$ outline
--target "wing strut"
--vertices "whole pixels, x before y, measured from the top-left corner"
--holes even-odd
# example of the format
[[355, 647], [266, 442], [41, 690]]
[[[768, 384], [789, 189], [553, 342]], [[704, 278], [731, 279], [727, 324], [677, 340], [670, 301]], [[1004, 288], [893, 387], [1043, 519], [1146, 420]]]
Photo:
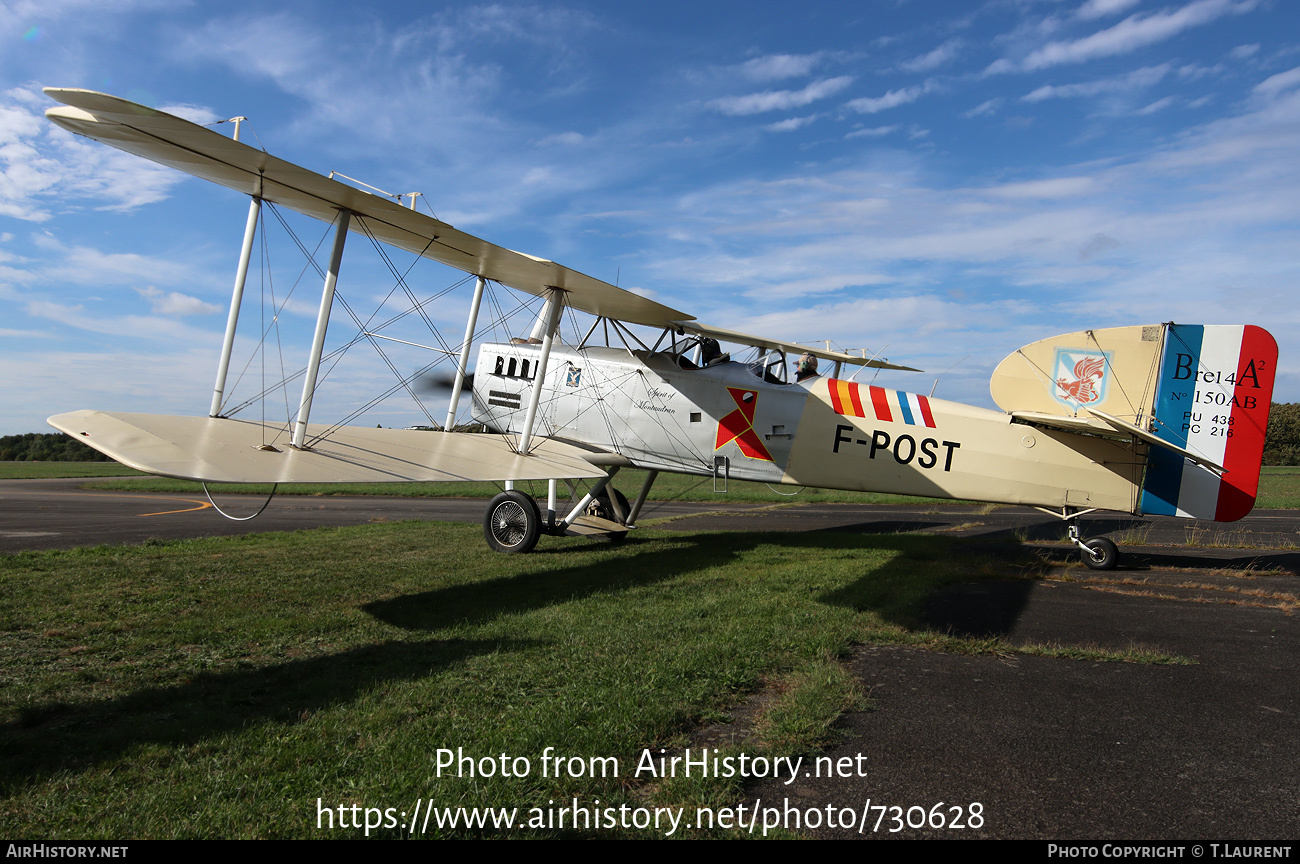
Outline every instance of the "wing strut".
[[337, 226], [328, 271], [326, 275], [309, 361], [304, 380], [304, 387], [291, 445], [297, 449], [304, 449], [308, 421], [335, 290], [351, 214], [350, 210], [342, 209], [339, 213]]
[[557, 287], [551, 287], [545, 308], [538, 321], [544, 325], [544, 333], [541, 352], [523, 428], [519, 441], [518, 449], [521, 455], [527, 455], [534, 426], [541, 392], [545, 385], [549, 356], [560, 318], [560, 313], [564, 303], [564, 290]]
[[233, 346], [241, 302], [262, 202], [257, 196], [252, 196], [232, 296], [226, 329], [214, 389], [209, 416], [216, 417], [220, 415], [224, 392]]
[[[459, 398], [462, 391], [467, 368], [468, 356], [470, 351], [486, 280], [483, 276], [478, 276], [471, 306], [457, 372], [450, 399], [447, 416], [444, 426], [445, 431], [453, 431]], [[411, 205], [414, 206], [414, 198]]]

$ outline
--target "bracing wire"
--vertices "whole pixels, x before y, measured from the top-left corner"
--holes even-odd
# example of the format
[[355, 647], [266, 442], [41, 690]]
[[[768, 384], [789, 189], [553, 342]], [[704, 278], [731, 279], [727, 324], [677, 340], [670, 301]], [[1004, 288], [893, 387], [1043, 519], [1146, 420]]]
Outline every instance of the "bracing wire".
[[256, 512], [249, 516], [241, 517], [233, 516], [225, 512], [216, 504], [211, 495], [206, 482], [202, 482], [202, 487], [209, 503], [216, 512], [222, 516], [233, 521], [248, 521], [253, 519], [260, 515], [270, 503], [275, 495], [278, 488], [278, 483], [273, 485], [272, 491], [266, 500]]

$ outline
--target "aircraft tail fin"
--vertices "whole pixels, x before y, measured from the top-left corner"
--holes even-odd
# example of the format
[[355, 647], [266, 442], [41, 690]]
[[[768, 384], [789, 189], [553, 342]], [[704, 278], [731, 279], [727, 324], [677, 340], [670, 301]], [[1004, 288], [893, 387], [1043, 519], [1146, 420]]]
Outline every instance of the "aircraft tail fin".
[[1232, 522], [1248, 514], [1255, 501], [1277, 358], [1277, 345], [1267, 330], [1251, 325], [1183, 325], [1167, 324], [1082, 331], [1032, 343], [1004, 359], [994, 372], [990, 388], [996, 404], [1020, 419], [1082, 432], [1125, 433], [1153, 444], [1141, 489], [1139, 512]]
[[1271, 400], [1278, 349], [1272, 335], [1260, 327], [1219, 325], [1170, 325], [1167, 331], [1154, 409], [1155, 431], [1161, 438], [1203, 454], [1225, 467], [1221, 476], [1161, 448], [1151, 453], [1143, 485], [1141, 512], [1234, 522], [1249, 513], [1255, 502]]

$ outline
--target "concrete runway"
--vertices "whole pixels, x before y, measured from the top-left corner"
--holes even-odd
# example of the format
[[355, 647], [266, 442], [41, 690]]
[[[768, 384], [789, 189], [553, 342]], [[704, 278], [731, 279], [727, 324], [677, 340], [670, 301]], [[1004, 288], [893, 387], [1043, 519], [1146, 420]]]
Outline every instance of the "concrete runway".
[[[750, 806], [776, 807], [806, 835], [821, 837], [1029, 838], [1080, 843], [1291, 843], [1300, 833], [1300, 642], [1300, 511], [1263, 511], [1232, 525], [1110, 516], [1083, 520], [1085, 537], [1104, 533], [1126, 541], [1121, 569], [1104, 575], [1063, 566], [1074, 561], [1055, 519], [1027, 508], [819, 505], [776, 508], [728, 503], [722, 495], [717, 503], [649, 505], [642, 522], [669, 516], [674, 530], [895, 532], [921, 530], [958, 538], [957, 554], [980, 554], [1007, 572], [1046, 573], [1046, 580], [997, 579], [954, 586], [932, 598], [923, 615], [930, 629], [1023, 642], [1126, 648], [1137, 643], [1192, 658], [1196, 664], [1175, 666], [1071, 660], [1012, 654], [951, 655], [898, 646], [861, 646], [849, 664], [871, 697], [872, 709], [843, 717], [841, 739], [823, 754], [855, 765], [853, 776], [752, 783]], [[241, 523], [222, 519], [199, 497], [83, 490], [80, 480], [0, 481], [0, 550], [10, 552], [162, 538], [214, 536], [404, 519], [481, 521], [483, 500], [279, 497], [259, 519]], [[699, 730], [692, 747], [744, 740], [749, 705], [739, 707], [735, 723]], [[941, 803], [945, 820], [959, 814], [969, 828], [908, 827]], [[219, 506], [247, 514], [262, 503], [243, 496], [220, 496]], [[975, 803], [981, 813], [978, 828], [970, 819]], [[855, 826], [841, 827], [851, 811]]]

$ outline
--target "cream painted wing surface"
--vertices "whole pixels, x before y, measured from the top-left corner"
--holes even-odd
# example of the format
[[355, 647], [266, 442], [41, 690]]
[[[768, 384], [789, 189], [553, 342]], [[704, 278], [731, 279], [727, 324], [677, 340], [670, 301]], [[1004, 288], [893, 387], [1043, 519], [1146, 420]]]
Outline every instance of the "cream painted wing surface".
[[795, 355], [807, 353], [820, 358], [842, 363], [898, 371], [922, 371], [913, 367], [888, 363], [887, 361], [863, 357], [783, 340], [761, 337], [737, 331], [685, 321], [674, 322], [677, 330], [712, 338], [722, 342], [735, 343], [784, 352]]
[[362, 217], [353, 221], [351, 231], [367, 231], [378, 240], [475, 275], [495, 280], [509, 287], [543, 297], [551, 287], [566, 290], [565, 305], [593, 314], [651, 326], [664, 326], [673, 321], [692, 320], [691, 316], [553, 262], [501, 247], [455, 229], [451, 225], [301, 167], [176, 116], [106, 94], [77, 89], [45, 88], [44, 93], [68, 106], [48, 109], [47, 118], [64, 129], [236, 190], [332, 223], [341, 209]]
[[486, 481], [597, 478], [606, 474], [588, 460], [606, 456], [552, 440], [540, 441], [526, 458], [513, 451], [512, 441], [493, 435], [354, 427], [342, 427], [307, 451], [288, 447], [289, 430], [286, 426], [231, 419], [101, 412], [84, 410], [49, 417], [50, 425], [122, 463], [145, 472], [184, 479], [236, 483], [309, 483], [447, 481]]

